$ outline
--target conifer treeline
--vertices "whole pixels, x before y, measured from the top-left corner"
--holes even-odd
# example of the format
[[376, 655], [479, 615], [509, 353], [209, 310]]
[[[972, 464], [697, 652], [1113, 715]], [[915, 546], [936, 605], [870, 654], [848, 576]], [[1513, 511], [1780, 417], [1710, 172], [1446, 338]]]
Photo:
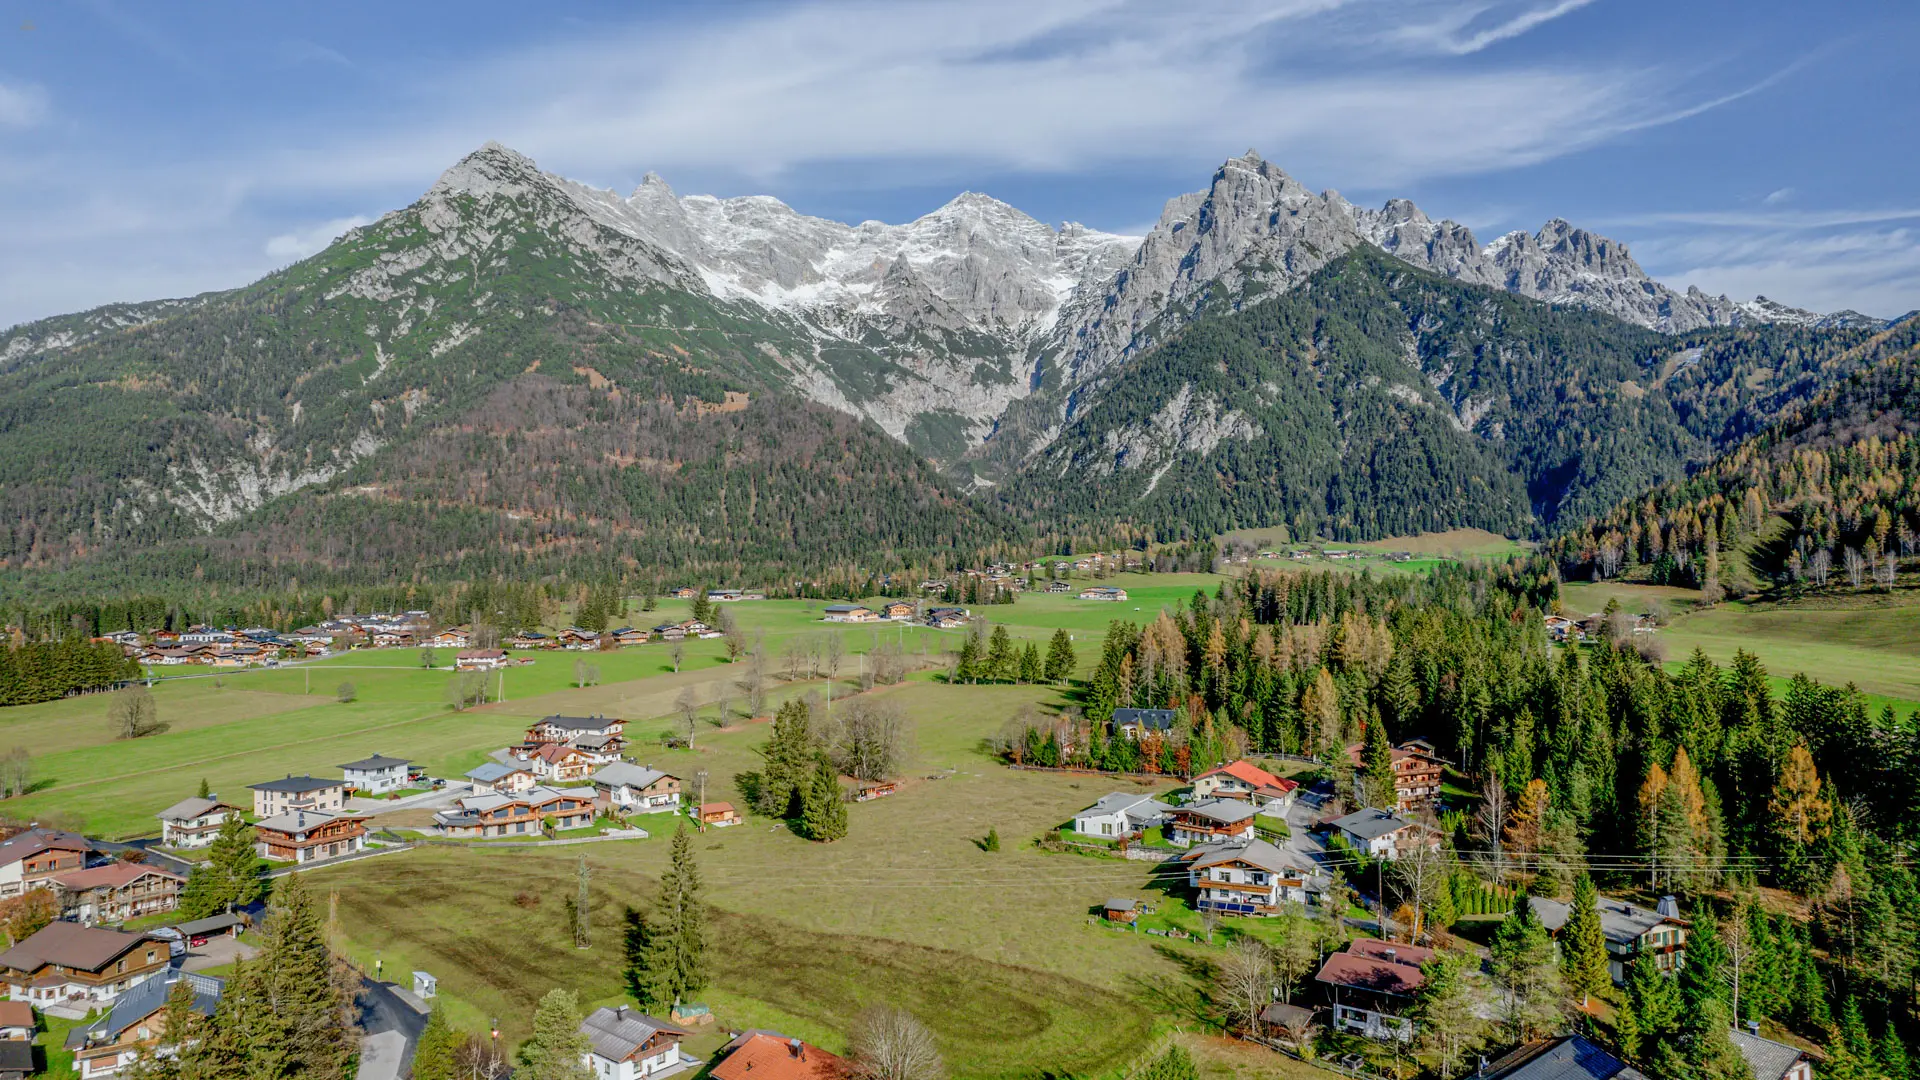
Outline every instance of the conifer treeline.
[[0, 643], [0, 706], [26, 704], [57, 699], [70, 694], [107, 688], [139, 676], [138, 666], [125, 657], [119, 645], [108, 642], [93, 642], [75, 634], [55, 640], [21, 640], [11, 643]]

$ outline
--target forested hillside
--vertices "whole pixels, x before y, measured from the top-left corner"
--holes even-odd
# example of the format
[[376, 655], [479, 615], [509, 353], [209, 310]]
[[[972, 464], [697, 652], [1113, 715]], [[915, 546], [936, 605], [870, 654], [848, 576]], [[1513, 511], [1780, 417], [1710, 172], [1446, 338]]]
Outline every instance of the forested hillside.
[[[1844, 379], [1797, 405], [1759, 433], [1741, 441], [1696, 474], [1625, 501], [1557, 538], [1550, 547], [1571, 576], [1632, 576], [1666, 584], [1696, 585], [1717, 597], [1737, 585], [1743, 568], [1761, 583], [1787, 589], [1825, 586], [1831, 581], [1892, 585], [1899, 557], [1912, 556], [1920, 527], [1920, 319], [1908, 318], [1826, 365], [1824, 370], [1849, 372]], [[1737, 546], [1748, 565], [1736, 568], [1729, 560]], [[1817, 379], [1825, 372], [1806, 372], [1801, 380]]]
[[1022, 515], [1073, 529], [1121, 518], [1174, 537], [1285, 523], [1298, 535], [1364, 539], [1466, 525], [1514, 534], [1595, 511], [1657, 483], [1678, 478], [1725, 440], [1745, 433], [1845, 371], [1838, 358], [1866, 332], [1774, 326], [1667, 336], [1588, 311], [1551, 305], [1420, 271], [1363, 247], [1329, 264], [1296, 290], [1244, 307], [1226, 293], [1210, 298], [1203, 316], [1120, 370], [1061, 434], [1010, 485], [1005, 499]]

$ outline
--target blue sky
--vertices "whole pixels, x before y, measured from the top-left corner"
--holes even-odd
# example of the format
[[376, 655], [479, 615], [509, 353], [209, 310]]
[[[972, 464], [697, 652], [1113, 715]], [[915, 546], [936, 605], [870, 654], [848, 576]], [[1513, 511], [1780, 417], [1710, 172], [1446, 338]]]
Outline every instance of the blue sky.
[[100, 304], [236, 286], [319, 248], [346, 226], [408, 203], [464, 153], [494, 138], [566, 176], [626, 191], [651, 169], [685, 192], [776, 194], [803, 211], [848, 220], [908, 220], [966, 189], [989, 192], [1041, 218], [1130, 232], [1146, 228], [1169, 197], [1202, 187], [1219, 161], [1253, 147], [1306, 183], [1372, 204], [1397, 195], [1472, 226], [1482, 241], [1559, 216], [1621, 240], [1656, 277], [1746, 299], [1757, 293], [1822, 311], [1850, 307], [1889, 317], [1920, 306], [1920, 72], [1920, 4], [1591, 0], [1220, 0], [1204, 5], [1066, 0], [736, 3], [175, 3], [114, 0], [0, 0], [0, 325]]

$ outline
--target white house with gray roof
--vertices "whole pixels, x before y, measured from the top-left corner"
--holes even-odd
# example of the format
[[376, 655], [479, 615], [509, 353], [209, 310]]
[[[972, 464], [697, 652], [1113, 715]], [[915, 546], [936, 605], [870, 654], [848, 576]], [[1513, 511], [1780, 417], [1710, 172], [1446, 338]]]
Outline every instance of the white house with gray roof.
[[[1625, 985], [1631, 963], [1640, 955], [1648, 955], [1662, 972], [1673, 973], [1684, 962], [1684, 947], [1690, 924], [1680, 916], [1677, 903], [1672, 896], [1664, 897], [1653, 907], [1600, 895], [1596, 903], [1608, 957], [1610, 974], [1617, 985]], [[1537, 898], [1531, 901], [1533, 910], [1550, 933], [1557, 934], [1567, 921], [1571, 905], [1557, 900]]]
[[595, 791], [595, 806], [624, 814], [641, 813], [676, 812], [681, 804], [681, 780], [660, 770], [618, 761], [599, 769], [589, 779]]
[[304, 775], [296, 777], [288, 774], [284, 779], [267, 781], [249, 786], [253, 793], [255, 818], [268, 818], [300, 810], [328, 813], [338, 812], [344, 808], [346, 782]]
[[1138, 833], [1166, 821], [1176, 808], [1149, 795], [1117, 793], [1105, 795], [1091, 806], [1077, 813], [1074, 819], [1074, 831], [1085, 835], [1104, 837], [1121, 837]]
[[598, 1080], [640, 1080], [666, 1076], [697, 1067], [703, 1063], [681, 1052], [680, 1040], [690, 1032], [622, 1004], [616, 1008], [601, 1007], [582, 1021], [580, 1031], [590, 1045], [582, 1061]]
[[1388, 811], [1368, 807], [1336, 820], [1330, 825], [1351, 847], [1371, 857], [1392, 860], [1422, 844], [1430, 848], [1438, 847], [1440, 836], [1432, 829]]
[[376, 753], [370, 757], [338, 766], [343, 771], [345, 783], [362, 794], [379, 795], [404, 788], [407, 783], [410, 761]]

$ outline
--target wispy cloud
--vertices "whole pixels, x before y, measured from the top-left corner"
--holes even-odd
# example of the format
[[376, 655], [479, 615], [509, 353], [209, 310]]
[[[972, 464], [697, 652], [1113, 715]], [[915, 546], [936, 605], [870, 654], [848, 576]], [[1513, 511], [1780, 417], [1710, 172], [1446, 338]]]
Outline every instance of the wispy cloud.
[[[1560, 0], [1554, 4], [1529, 8], [1502, 16], [1500, 6], [1492, 4], [1457, 5], [1429, 21], [1412, 21], [1394, 30], [1389, 37], [1409, 45], [1418, 46], [1457, 56], [1469, 55], [1525, 34], [1537, 27], [1588, 6], [1596, 0]], [[1495, 15], [1490, 25], [1489, 14]]]
[[0, 81], [0, 127], [15, 128], [24, 128], [36, 125], [44, 120], [48, 111], [48, 95], [44, 88], [33, 84], [11, 84]]
[[1789, 201], [1796, 193], [1793, 187], [1782, 187], [1771, 192], [1761, 200], [1766, 205], [1778, 205]]
[[1844, 209], [1821, 211], [1791, 211], [1769, 212], [1742, 211], [1657, 212], [1607, 218], [1601, 223], [1615, 225], [1686, 225], [1738, 229], [1788, 230], [1824, 229], [1846, 226], [1920, 219], [1920, 208], [1885, 208], [1881, 209]]
[[338, 50], [313, 41], [302, 39], [292, 39], [282, 43], [279, 50], [281, 59], [290, 66], [309, 64], [321, 64], [340, 67], [353, 67], [353, 61]]
[[324, 222], [270, 238], [264, 246], [264, 253], [271, 258], [284, 261], [295, 261], [321, 251], [349, 230], [370, 223], [373, 219], [365, 216], [353, 215]]
[[1671, 282], [1743, 299], [1762, 293], [1793, 305], [1824, 312], [1850, 308], [1881, 317], [1892, 317], [1920, 307], [1920, 233], [1911, 228], [1844, 230], [1812, 237], [1801, 232], [1723, 231], [1640, 240], [1635, 251], [1645, 264], [1663, 268]]

